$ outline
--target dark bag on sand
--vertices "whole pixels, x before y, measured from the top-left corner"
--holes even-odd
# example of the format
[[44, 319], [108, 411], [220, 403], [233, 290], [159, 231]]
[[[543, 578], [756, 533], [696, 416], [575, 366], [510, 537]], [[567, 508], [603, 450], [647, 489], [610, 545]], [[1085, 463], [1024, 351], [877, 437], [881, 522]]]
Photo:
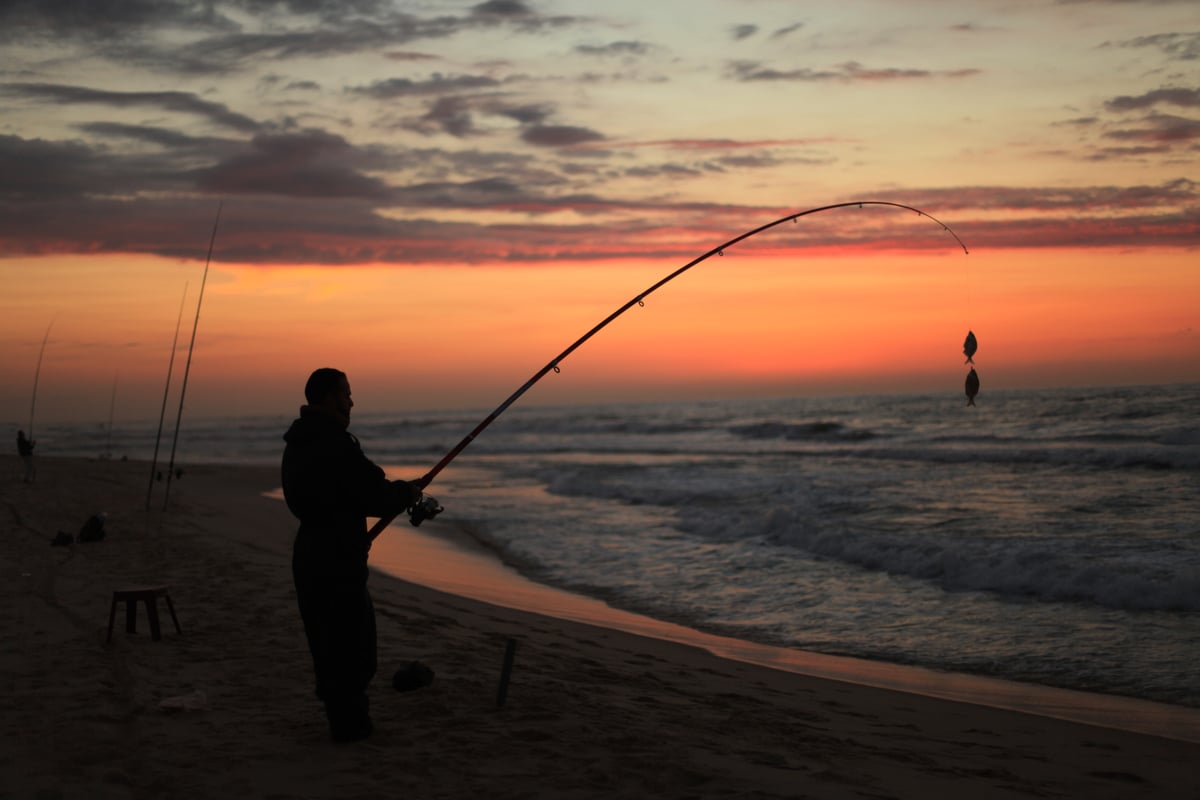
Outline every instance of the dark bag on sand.
[[91, 516], [83, 525], [78, 536], [78, 542], [95, 542], [103, 540], [105, 536], [104, 521], [105, 523], [105, 514], [102, 513]]
[[396, 691], [405, 692], [422, 688], [431, 685], [434, 679], [434, 671], [426, 665], [418, 661], [412, 661], [398, 669], [393, 677], [393, 686]]

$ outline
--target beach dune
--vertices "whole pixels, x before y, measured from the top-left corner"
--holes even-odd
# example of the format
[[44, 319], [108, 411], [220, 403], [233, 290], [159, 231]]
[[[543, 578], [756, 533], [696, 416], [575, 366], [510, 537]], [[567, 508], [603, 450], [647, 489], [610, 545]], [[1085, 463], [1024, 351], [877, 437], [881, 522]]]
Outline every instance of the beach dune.
[[[146, 463], [41, 458], [37, 484], [22, 483], [18, 459], [11, 456], [0, 489], [0, 626], [5, 644], [0, 653], [0, 798], [348, 798], [352, 797], [625, 798], [1197, 798], [1200, 744], [785, 672], [715, 656], [695, 647], [483, 603], [377, 574], [371, 578], [380, 631], [380, 671], [371, 690], [376, 734], [364, 742], [337, 746], [329, 740], [292, 591], [289, 561], [295, 523], [282, 503], [265, 495], [278, 486], [275, 468], [195, 466], [173, 485], [170, 509], [146, 509]], [[167, 584], [183, 631], [177, 634], [164, 607], [162, 640], [153, 641], [140, 606], [136, 633], [125, 632], [123, 607], [106, 644], [112, 592], [128, 585]], [[403, 695], [390, 689], [391, 672], [413, 658], [437, 670], [433, 686]], [[104, 541], [50, 546], [59, 530], [74, 536], [89, 515], [108, 512]], [[517, 644], [506, 704], [496, 704], [502, 664], [509, 640]]]

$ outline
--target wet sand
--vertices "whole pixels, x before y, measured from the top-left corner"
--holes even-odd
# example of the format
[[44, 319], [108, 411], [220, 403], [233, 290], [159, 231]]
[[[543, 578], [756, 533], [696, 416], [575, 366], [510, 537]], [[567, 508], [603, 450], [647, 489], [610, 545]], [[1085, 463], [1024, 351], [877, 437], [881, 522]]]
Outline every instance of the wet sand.
[[[0, 653], [1, 798], [290, 797], [793, 797], [969, 797], [1195, 798], [1199, 743], [901, 691], [764, 666], [743, 652], [709, 653], [711, 642], [675, 641], [653, 620], [643, 634], [583, 622], [565, 601], [534, 593], [526, 607], [560, 613], [564, 618], [504, 607], [377, 574], [371, 579], [380, 629], [380, 672], [371, 691], [377, 732], [363, 743], [333, 745], [312, 690], [311, 668], [290, 584], [289, 554], [294, 522], [282, 504], [264, 495], [277, 485], [274, 468], [195, 466], [173, 486], [170, 510], [146, 509], [146, 464], [40, 458], [38, 484], [22, 484], [18, 459], [5, 458], [0, 535], [0, 626], [7, 646]], [[372, 557], [390, 561], [392, 545], [425, 577], [439, 570], [460, 587], [495, 585], [510, 596], [520, 592], [438, 541], [398, 531]], [[152, 641], [140, 608], [137, 633], [126, 633], [119, 611], [111, 643], [105, 643], [113, 589], [144, 583], [168, 583], [183, 632], [177, 634], [164, 610], [162, 640]], [[417, 657], [438, 671], [432, 687], [405, 695], [391, 691], [390, 674], [400, 663]], [[48, 544], [58, 530], [74, 534], [90, 513], [108, 511], [105, 541], [60, 548]], [[516, 641], [515, 664], [504, 707], [495, 702], [507, 642]], [[952, 684], [955, 678], [932, 673], [933, 683]], [[417, 565], [427, 544], [430, 567]]]

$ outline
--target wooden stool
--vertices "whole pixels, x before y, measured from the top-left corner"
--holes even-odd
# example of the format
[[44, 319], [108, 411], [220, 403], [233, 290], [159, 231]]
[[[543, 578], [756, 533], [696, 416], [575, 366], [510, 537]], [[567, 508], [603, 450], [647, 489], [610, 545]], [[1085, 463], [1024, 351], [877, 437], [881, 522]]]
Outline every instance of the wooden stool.
[[157, 641], [161, 639], [157, 608], [157, 598], [162, 597], [165, 601], [178, 634], [182, 632], [166, 585], [130, 587], [113, 592], [106, 642], [111, 642], [112, 633], [118, 602], [125, 601], [126, 615], [126, 633], [136, 633], [136, 605], [138, 601], [144, 601], [146, 607], [150, 625], [152, 640]]

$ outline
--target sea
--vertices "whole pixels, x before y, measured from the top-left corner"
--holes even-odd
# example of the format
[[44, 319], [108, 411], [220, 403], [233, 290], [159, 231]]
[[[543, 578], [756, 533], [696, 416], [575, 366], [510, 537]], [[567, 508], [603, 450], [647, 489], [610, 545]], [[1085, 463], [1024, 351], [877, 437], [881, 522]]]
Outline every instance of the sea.
[[[446, 508], [420, 530], [432, 535], [451, 522], [533, 581], [603, 600], [611, 606], [725, 637], [787, 648], [1200, 707], [1200, 384], [989, 391], [968, 408], [961, 393], [919, 394], [544, 407], [514, 405], [495, 420], [427, 488]], [[395, 477], [417, 478], [433, 466], [490, 412], [484, 409], [359, 415], [351, 425], [368, 455]], [[276, 416], [184, 421], [175, 463], [279, 463], [283, 433], [295, 412]], [[117, 424], [110, 426], [42, 425], [38, 434], [40, 454], [151, 459], [157, 424]]]

